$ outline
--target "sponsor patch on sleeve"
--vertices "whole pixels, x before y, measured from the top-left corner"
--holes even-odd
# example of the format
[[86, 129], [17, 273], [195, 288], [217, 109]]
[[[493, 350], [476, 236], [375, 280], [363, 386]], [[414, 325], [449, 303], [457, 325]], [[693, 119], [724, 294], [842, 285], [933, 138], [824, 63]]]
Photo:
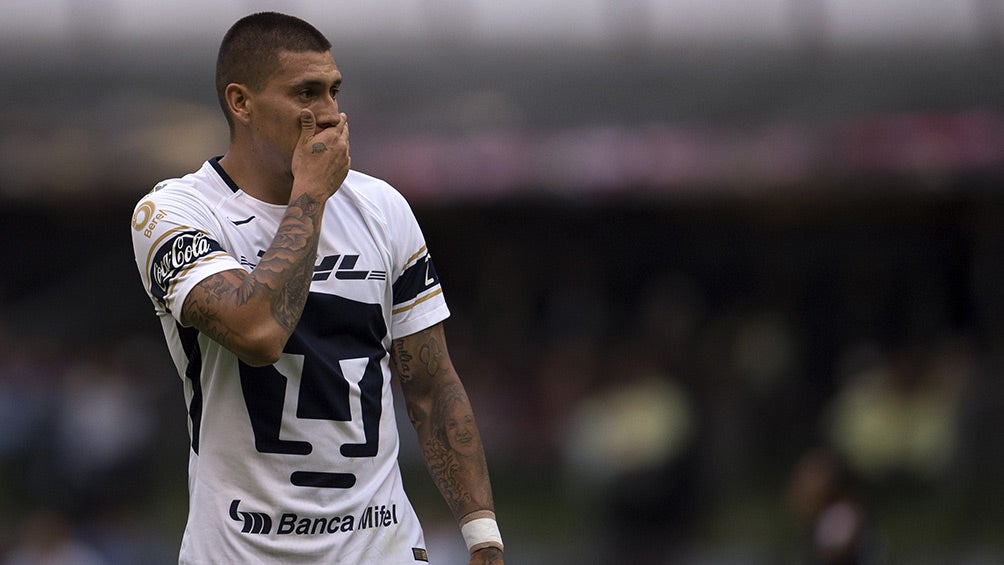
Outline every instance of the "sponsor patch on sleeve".
[[196, 230], [189, 230], [176, 233], [162, 243], [153, 256], [150, 266], [150, 291], [152, 296], [159, 301], [164, 302], [169, 289], [178, 276], [200, 260], [214, 253], [224, 251], [221, 245], [207, 234]]

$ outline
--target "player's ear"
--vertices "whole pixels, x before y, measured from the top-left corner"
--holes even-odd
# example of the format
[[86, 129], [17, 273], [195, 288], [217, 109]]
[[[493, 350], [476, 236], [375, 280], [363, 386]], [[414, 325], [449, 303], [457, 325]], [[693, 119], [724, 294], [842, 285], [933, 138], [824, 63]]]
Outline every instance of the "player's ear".
[[236, 122], [247, 124], [250, 119], [250, 93], [245, 85], [234, 83], [229, 83], [225, 90], [225, 98], [231, 114]]

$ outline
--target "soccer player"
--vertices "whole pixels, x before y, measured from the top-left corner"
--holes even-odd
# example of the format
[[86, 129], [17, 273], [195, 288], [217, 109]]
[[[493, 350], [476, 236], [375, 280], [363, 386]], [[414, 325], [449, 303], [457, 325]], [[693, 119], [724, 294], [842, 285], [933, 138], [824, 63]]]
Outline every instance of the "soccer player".
[[237, 21], [223, 38], [217, 60], [216, 89], [232, 138], [227, 152], [186, 176], [162, 182], [137, 204], [132, 219], [135, 259], [185, 389], [190, 431], [189, 514], [178, 561], [191, 564], [281, 563], [402, 565], [429, 561], [420, 523], [403, 489], [397, 460], [399, 440], [390, 379], [396, 374], [431, 475], [457, 519], [474, 564], [504, 563], [485, 457], [468, 398], [447, 351], [442, 323], [449, 313], [423, 234], [406, 200], [387, 183], [350, 169], [349, 129], [336, 97], [343, 80], [325, 37], [309, 23], [280, 13], [257, 13]]

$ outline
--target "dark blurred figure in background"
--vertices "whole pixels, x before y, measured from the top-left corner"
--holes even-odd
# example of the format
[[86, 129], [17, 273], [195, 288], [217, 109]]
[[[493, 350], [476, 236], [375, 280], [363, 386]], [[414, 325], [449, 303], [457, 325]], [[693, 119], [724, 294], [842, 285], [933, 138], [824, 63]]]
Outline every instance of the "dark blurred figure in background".
[[871, 483], [888, 487], [923, 488], [937, 484], [949, 475], [958, 457], [964, 393], [970, 381], [974, 355], [966, 341], [961, 339], [942, 339], [898, 348], [870, 346], [850, 349], [843, 360], [841, 384], [829, 408], [828, 434], [834, 446], [846, 459], [852, 470]]
[[58, 512], [40, 510], [27, 518], [21, 526], [14, 546], [3, 561], [3, 565], [112, 565], [94, 549], [78, 538], [71, 521], [64, 515]]
[[690, 537], [699, 493], [695, 455], [696, 413], [690, 393], [677, 378], [658, 363], [658, 352], [631, 343], [610, 348], [604, 359], [605, 377], [591, 394], [582, 399], [572, 411], [564, 446], [565, 462], [570, 478], [594, 498], [595, 517], [590, 526], [603, 533], [593, 538], [597, 546], [591, 548], [600, 563], [674, 563]]
[[804, 529], [805, 537], [797, 554], [793, 559], [793, 563], [820, 565], [866, 565], [878, 562], [878, 554], [866, 507], [850, 472], [842, 460], [832, 451], [820, 448], [807, 453], [795, 464], [788, 482], [785, 496], [788, 507]]

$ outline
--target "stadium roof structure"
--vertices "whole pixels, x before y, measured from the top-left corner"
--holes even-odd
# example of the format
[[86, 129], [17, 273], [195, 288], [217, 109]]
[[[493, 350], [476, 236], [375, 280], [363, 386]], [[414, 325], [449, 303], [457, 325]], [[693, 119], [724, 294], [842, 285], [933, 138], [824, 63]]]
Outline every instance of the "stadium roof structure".
[[[1004, 3], [986, 1], [894, 0], [878, 3], [855, 0], [726, 0], [710, 3], [687, 0], [609, 0], [506, 3], [507, 11], [486, 0], [396, 0], [386, 3], [349, 3], [334, 12], [327, 3], [304, 0], [289, 5], [333, 38], [335, 56], [346, 80], [340, 102], [352, 121], [354, 165], [389, 178], [417, 198], [489, 197], [542, 186], [572, 193], [636, 186], [657, 189], [733, 185], [738, 178], [769, 185], [833, 173], [1000, 171], [1004, 92], [994, 79], [1004, 61]], [[189, 170], [226, 148], [226, 129], [215, 99], [212, 74], [217, 38], [235, 18], [268, 3], [179, 1], [166, 4], [118, 0], [44, 2], [8, 1], [0, 25], [0, 198], [42, 194], [72, 199], [99, 191], [132, 195], [160, 179]]]

